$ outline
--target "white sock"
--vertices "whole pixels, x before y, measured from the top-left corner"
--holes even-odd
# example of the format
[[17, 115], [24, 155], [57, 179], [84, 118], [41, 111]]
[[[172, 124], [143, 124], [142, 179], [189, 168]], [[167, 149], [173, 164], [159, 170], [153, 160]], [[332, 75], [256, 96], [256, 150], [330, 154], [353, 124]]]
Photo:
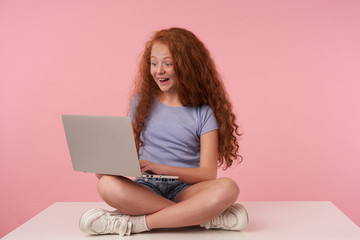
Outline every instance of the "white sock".
[[146, 231], [150, 231], [149, 230], [147, 226], [145, 216], [147, 215], [142, 215], [140, 216], [130, 216], [129, 222], [133, 223], [132, 224], [132, 228], [131, 232], [133, 233], [137, 233]]

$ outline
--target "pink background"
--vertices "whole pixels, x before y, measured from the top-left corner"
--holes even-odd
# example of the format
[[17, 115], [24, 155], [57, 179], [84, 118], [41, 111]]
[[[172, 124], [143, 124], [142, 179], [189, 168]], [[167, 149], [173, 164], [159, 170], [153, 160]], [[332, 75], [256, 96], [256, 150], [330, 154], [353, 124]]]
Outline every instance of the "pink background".
[[177, 26], [188, 28], [204, 41], [210, 50], [224, 79], [244, 133], [241, 144], [244, 163], [225, 172], [219, 171], [219, 176], [229, 176], [236, 180], [242, 190], [239, 201], [256, 201], [286, 200], [307, 201], [327, 200], [332, 202], [359, 226], [360, 224], [360, 107], [360, 70], [360, 1], [295, 0], [215, 1], [147, 1], [94, 1], [0, 0], [0, 216], [0, 238], [53, 203], [59, 201], [100, 201], [96, 189], [96, 178], [91, 174], [73, 172], [61, 122], [61, 113], [120, 115], [126, 114], [130, 87], [137, 68], [137, 61], [150, 32], [166, 27]]

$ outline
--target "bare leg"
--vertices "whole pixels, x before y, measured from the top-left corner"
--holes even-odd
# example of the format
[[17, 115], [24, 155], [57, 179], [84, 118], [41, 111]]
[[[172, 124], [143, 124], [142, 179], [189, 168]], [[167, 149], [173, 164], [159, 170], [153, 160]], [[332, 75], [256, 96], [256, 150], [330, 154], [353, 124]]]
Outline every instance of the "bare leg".
[[120, 177], [104, 175], [99, 179], [98, 186], [98, 191], [103, 200], [109, 205], [117, 209], [126, 214], [133, 215], [145, 215], [160, 211], [165, 208], [175, 204], [173, 201], [169, 200], [158, 195], [153, 192], [147, 188], [129, 179], [124, 177]]
[[148, 189], [126, 178], [110, 176], [102, 176], [99, 181], [98, 188], [101, 197], [111, 206], [118, 209], [123, 212], [130, 215], [141, 215], [146, 214], [146, 222], [149, 229], [158, 228], [171, 228], [198, 225], [211, 220], [220, 214], [236, 201], [239, 191], [238, 187], [235, 182], [230, 179], [225, 178], [202, 182], [193, 185], [182, 191], [176, 199], [177, 204], [154, 193]]
[[199, 183], [193, 185], [181, 192], [176, 200], [178, 203], [146, 216], [146, 221], [149, 229], [158, 228], [171, 228], [198, 225], [211, 220], [220, 214], [235, 202], [239, 193], [239, 189], [235, 182], [230, 179], [223, 178]]

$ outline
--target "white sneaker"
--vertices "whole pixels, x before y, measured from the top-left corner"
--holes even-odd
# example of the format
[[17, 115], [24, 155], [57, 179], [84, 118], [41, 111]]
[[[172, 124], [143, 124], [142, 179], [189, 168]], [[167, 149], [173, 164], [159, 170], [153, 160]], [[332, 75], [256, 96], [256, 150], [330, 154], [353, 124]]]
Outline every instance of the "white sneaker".
[[132, 226], [132, 223], [128, 221], [130, 217], [129, 215], [125, 215], [118, 211], [114, 211], [112, 212], [97, 208], [93, 208], [85, 212], [80, 219], [79, 224], [79, 228], [84, 232], [90, 234], [118, 234], [122, 236], [126, 235], [130, 235]]
[[205, 227], [207, 229], [215, 229], [234, 230], [240, 230], [245, 228], [248, 224], [248, 215], [246, 210], [241, 204], [237, 203], [235, 203], [221, 214], [220, 215], [209, 222], [200, 225], [201, 227]]

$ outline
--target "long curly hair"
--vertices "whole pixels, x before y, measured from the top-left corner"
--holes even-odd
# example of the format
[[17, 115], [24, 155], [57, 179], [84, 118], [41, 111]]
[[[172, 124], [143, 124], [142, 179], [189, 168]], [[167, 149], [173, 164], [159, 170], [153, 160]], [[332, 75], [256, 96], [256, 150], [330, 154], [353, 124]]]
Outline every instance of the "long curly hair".
[[210, 106], [213, 111], [219, 125], [218, 144], [218, 166], [222, 166], [225, 169], [231, 166], [234, 160], [238, 160], [241, 162], [243, 158], [238, 153], [239, 148], [238, 137], [241, 136], [232, 107], [220, 76], [211, 57], [209, 52], [203, 43], [191, 32], [182, 28], [171, 28], [158, 31], [153, 34], [150, 39], [145, 45], [145, 49], [140, 60], [138, 73], [135, 79], [135, 85], [133, 95], [139, 95], [138, 104], [135, 111], [133, 125], [135, 142], [138, 150], [144, 144], [140, 137], [145, 125], [146, 120], [150, 113], [152, 108], [153, 101], [161, 92], [150, 72], [150, 62], [151, 48], [155, 42], [160, 42], [166, 44], [169, 48], [173, 59], [174, 69], [177, 78], [176, 89], [180, 101], [183, 106], [199, 106], [205, 104]]

